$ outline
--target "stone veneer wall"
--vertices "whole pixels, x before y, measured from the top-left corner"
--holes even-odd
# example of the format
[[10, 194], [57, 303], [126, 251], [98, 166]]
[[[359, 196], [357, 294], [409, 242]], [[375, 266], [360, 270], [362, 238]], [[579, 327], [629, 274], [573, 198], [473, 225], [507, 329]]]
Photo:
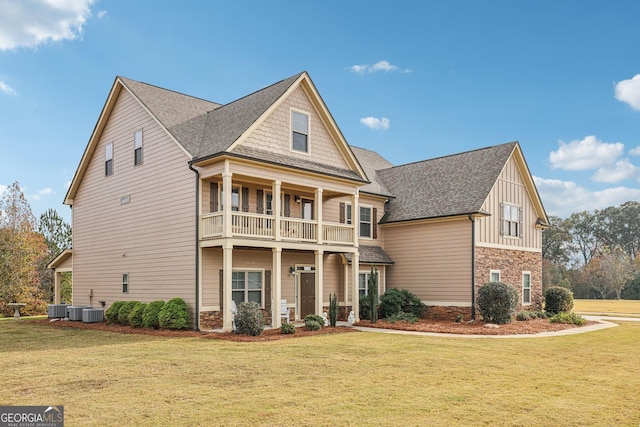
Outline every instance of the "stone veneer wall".
[[531, 272], [531, 304], [523, 307], [520, 302], [519, 309], [539, 309], [535, 303], [542, 301], [542, 257], [541, 252], [523, 251], [480, 247], [476, 247], [476, 297], [479, 287], [488, 282], [490, 278], [490, 270], [500, 270], [500, 278], [501, 282], [510, 284], [516, 288], [519, 296], [519, 301], [522, 301], [522, 275], [523, 271], [527, 271]]

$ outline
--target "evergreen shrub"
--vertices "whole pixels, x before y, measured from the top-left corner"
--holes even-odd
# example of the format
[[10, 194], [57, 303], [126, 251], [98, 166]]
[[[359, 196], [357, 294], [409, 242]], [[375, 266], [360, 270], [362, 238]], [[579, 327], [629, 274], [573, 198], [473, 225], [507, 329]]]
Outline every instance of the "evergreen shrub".
[[190, 318], [188, 307], [185, 301], [181, 298], [174, 298], [166, 302], [158, 314], [158, 321], [160, 328], [167, 329], [185, 329], [189, 326]]
[[407, 290], [403, 289], [392, 288], [387, 290], [380, 298], [380, 317], [385, 318], [389, 318], [402, 312], [405, 313], [411, 313], [417, 318], [421, 317], [424, 311], [425, 307], [419, 298]]
[[148, 304], [142, 303], [138, 303], [131, 311], [128, 316], [128, 320], [129, 324], [133, 327], [138, 328], [142, 327], [143, 323], [143, 317], [144, 311], [147, 305]]
[[485, 322], [492, 322], [500, 324], [505, 324], [511, 322], [518, 305], [518, 294], [514, 287], [508, 284], [500, 282], [489, 282], [479, 288], [477, 302], [479, 310]]
[[118, 323], [118, 318], [119, 312], [122, 306], [125, 302], [123, 301], [116, 301], [111, 304], [111, 306], [106, 310], [105, 314], [107, 318], [107, 323], [110, 324]]
[[142, 319], [142, 327], [149, 329], [159, 329], [159, 320], [158, 316], [160, 311], [166, 303], [162, 300], [158, 300], [147, 304], [143, 312]]
[[569, 289], [558, 286], [546, 288], [544, 293], [545, 307], [545, 311], [553, 315], [560, 313], [570, 313], [574, 304], [573, 298], [573, 294]]
[[141, 302], [135, 301], [126, 301], [121, 307], [118, 313], [118, 323], [125, 326], [129, 325], [129, 321], [128, 319], [129, 313]]
[[237, 306], [237, 312], [235, 318], [236, 333], [244, 335], [256, 336], [261, 335], [265, 324], [263, 316], [257, 303], [253, 302], [243, 302]]

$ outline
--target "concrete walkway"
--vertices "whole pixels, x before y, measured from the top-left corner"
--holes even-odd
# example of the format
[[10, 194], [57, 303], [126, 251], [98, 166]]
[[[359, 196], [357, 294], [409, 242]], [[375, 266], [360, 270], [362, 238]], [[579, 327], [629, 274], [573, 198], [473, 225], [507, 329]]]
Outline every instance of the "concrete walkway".
[[542, 332], [534, 334], [496, 335], [457, 334], [428, 332], [408, 331], [387, 329], [353, 326], [354, 329], [365, 332], [373, 332], [406, 335], [428, 336], [466, 339], [497, 338], [501, 339], [522, 338], [537, 338], [570, 335], [578, 334], [600, 330], [620, 326], [612, 321], [640, 321], [640, 318], [611, 317], [601, 316], [592, 316], [586, 315], [582, 316], [587, 320], [599, 322], [597, 324], [551, 332]]

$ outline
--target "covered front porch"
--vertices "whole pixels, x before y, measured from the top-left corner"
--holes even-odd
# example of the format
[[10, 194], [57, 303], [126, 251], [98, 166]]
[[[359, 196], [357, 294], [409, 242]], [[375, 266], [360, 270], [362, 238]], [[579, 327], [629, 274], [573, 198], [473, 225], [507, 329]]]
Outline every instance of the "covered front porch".
[[346, 268], [343, 255], [347, 252], [352, 260], [358, 260], [358, 249], [339, 247], [319, 248], [315, 245], [304, 244], [292, 245], [277, 245], [267, 248], [256, 245], [250, 241], [236, 242], [227, 245], [201, 248], [201, 279], [200, 283], [201, 303], [198, 309], [200, 317], [200, 328], [204, 330], [222, 329], [229, 332], [232, 328], [232, 300], [237, 304], [246, 301], [256, 302], [261, 308], [267, 325], [278, 329], [282, 323], [281, 300], [286, 300], [286, 307], [289, 311], [290, 321], [301, 320], [309, 313], [321, 315], [329, 304], [329, 295], [337, 295], [342, 316], [345, 320], [351, 309], [358, 318], [358, 304], [353, 305], [353, 296], [358, 297], [358, 262], [355, 268]]

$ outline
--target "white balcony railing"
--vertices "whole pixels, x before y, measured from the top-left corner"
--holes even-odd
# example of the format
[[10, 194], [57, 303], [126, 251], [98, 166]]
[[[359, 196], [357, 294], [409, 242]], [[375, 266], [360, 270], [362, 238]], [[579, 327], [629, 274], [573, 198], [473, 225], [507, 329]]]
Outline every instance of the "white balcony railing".
[[[275, 216], [242, 212], [232, 212], [231, 225], [231, 232], [233, 237], [244, 237], [264, 239], [275, 239]], [[318, 221], [292, 218], [288, 217], [280, 217], [280, 239], [285, 240], [308, 242], [318, 242]], [[354, 230], [352, 225], [324, 222], [321, 227], [322, 231], [322, 242], [329, 244], [354, 244]], [[201, 215], [200, 239], [218, 238], [223, 236], [224, 224], [222, 211]]]

